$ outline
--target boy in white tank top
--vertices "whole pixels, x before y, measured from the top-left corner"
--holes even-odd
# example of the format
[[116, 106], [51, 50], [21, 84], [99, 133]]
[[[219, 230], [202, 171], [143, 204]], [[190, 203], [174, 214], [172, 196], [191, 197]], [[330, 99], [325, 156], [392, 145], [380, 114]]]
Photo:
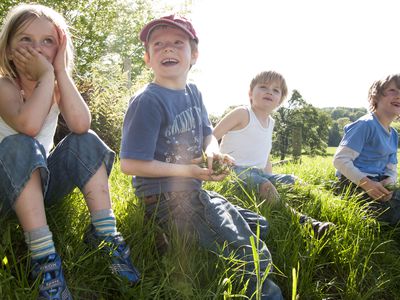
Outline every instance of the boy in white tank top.
[[[294, 184], [297, 179], [296, 176], [289, 174], [273, 174], [270, 156], [272, 145], [272, 134], [275, 122], [271, 115], [273, 111], [281, 105], [287, 95], [288, 91], [285, 79], [281, 74], [273, 71], [266, 71], [258, 74], [252, 79], [249, 92], [250, 106], [241, 106], [236, 108], [229, 113], [218, 123], [213, 132], [214, 136], [221, 141], [220, 145], [221, 153], [228, 154], [235, 159], [235, 165], [233, 169], [238, 176], [247, 186], [256, 190], [262, 200], [270, 204], [275, 204], [280, 202], [278, 192], [273, 184], [279, 183], [288, 184]], [[300, 214], [290, 207], [289, 209], [295, 213], [300, 215], [300, 222], [311, 221], [316, 234], [320, 235], [324, 233], [331, 223], [317, 221], [306, 216]]]

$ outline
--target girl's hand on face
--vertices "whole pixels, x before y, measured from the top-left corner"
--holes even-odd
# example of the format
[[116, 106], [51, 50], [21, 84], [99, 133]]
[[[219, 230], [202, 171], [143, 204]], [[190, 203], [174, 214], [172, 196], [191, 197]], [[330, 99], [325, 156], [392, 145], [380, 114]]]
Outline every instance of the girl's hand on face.
[[38, 81], [45, 73], [50, 72], [54, 72], [54, 69], [51, 63], [41, 54], [31, 47], [24, 48], [20, 47], [13, 50], [13, 62], [16, 67], [18, 72], [20, 72], [26, 76], [30, 80], [34, 81]]
[[67, 62], [67, 50], [66, 52], [67, 40], [66, 34], [64, 31], [57, 27], [57, 31], [59, 36], [59, 45], [58, 50], [53, 63], [55, 73], [56, 72], [66, 70]]

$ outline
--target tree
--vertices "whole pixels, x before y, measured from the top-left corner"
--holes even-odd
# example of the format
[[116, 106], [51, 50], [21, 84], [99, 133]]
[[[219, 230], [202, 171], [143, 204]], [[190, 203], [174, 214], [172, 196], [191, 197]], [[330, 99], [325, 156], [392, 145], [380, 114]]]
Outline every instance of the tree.
[[337, 122], [333, 122], [333, 123], [329, 131], [328, 144], [328, 146], [335, 147], [337, 147], [341, 141], [342, 135], [340, 132], [339, 127]]
[[[292, 132], [297, 128], [301, 128], [302, 141], [301, 142], [301, 149], [305, 152], [311, 155], [324, 154], [326, 151], [329, 129], [329, 125], [331, 120], [328, 114], [316, 108], [305, 101], [297, 90], [294, 89], [291, 97], [286, 105], [279, 108], [274, 115], [276, 123], [275, 128], [273, 147], [273, 153], [279, 154], [281, 160], [285, 159], [286, 155], [293, 151], [293, 136]], [[296, 140], [296, 145], [300, 142]], [[296, 149], [298, 149], [298, 144]]]
[[272, 152], [280, 155], [280, 159], [284, 160], [289, 151], [291, 143], [291, 132], [293, 127], [297, 126], [301, 126], [301, 119], [300, 108], [304, 106], [305, 102], [300, 94], [297, 90], [294, 90], [291, 97], [285, 106], [281, 106], [273, 115], [275, 122], [274, 139]]

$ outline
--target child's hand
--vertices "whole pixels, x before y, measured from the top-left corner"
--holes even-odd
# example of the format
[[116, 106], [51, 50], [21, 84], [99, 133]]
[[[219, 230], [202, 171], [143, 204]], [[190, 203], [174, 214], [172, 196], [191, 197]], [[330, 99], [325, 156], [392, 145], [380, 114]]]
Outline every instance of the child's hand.
[[366, 177], [364, 177], [360, 182], [360, 187], [364, 189], [370, 197], [377, 201], [381, 202], [385, 202], [390, 200], [392, 196], [392, 192], [387, 189], [383, 186], [382, 182], [377, 182], [370, 179]]
[[66, 70], [67, 62], [67, 50], [66, 52], [67, 44], [67, 40], [66, 33], [59, 28], [57, 26], [57, 30], [59, 37], [59, 45], [58, 50], [53, 62], [54, 70], [57, 74], [57, 72]]
[[[224, 179], [229, 173], [225, 168], [223, 173], [221, 168], [216, 172], [214, 171], [218, 169], [216, 169], [208, 168], [208, 163], [210, 162], [207, 158], [207, 157], [203, 152], [203, 156], [201, 157], [196, 158], [191, 161], [193, 165], [192, 173], [195, 175], [191, 176], [204, 181], [220, 181]], [[219, 162], [218, 160], [212, 160], [210, 164], [216, 168]], [[228, 161], [230, 157], [231, 156], [227, 156], [226, 160]]]
[[199, 163], [201, 160], [201, 158], [197, 158], [192, 160], [192, 164], [189, 165], [190, 170], [188, 176], [201, 180], [206, 181], [211, 180], [212, 173], [209, 169], [201, 167]]
[[203, 153], [201, 166], [208, 169], [212, 170], [212, 174], [217, 176], [222, 174], [227, 175], [229, 174], [234, 163], [234, 159], [230, 156], [226, 154], [217, 153], [213, 153], [209, 155]]
[[31, 47], [24, 48], [20, 47], [13, 50], [12, 55], [12, 60], [18, 71], [25, 75], [28, 79], [34, 81], [38, 81], [45, 73], [50, 72], [54, 72], [54, 69], [51, 63], [41, 54]]

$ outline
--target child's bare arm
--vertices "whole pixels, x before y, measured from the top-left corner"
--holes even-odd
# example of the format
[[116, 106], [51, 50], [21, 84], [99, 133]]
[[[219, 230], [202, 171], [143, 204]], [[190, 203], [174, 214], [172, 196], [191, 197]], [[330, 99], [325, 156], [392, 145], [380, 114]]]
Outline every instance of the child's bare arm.
[[60, 40], [60, 45], [53, 64], [57, 82], [57, 90], [59, 101], [59, 108], [68, 127], [73, 133], [83, 133], [88, 131], [90, 127], [91, 119], [89, 110], [78, 90], [72, 78], [68, 73], [66, 65], [66, 35], [59, 30]]
[[243, 128], [247, 125], [248, 121], [246, 122], [248, 118], [248, 113], [246, 109], [242, 107], [238, 107], [229, 113], [218, 123], [213, 131], [213, 133], [217, 140], [219, 140], [229, 131], [242, 129]]
[[272, 163], [270, 159], [270, 157], [268, 157], [268, 160], [266, 165], [264, 169], [264, 171], [268, 174], [272, 174]]
[[19, 73], [23, 76], [37, 82], [32, 90], [20, 91], [18, 87], [6, 79], [2, 79], [0, 83], [0, 115], [8, 125], [18, 132], [34, 137], [40, 132], [51, 106], [53, 102], [54, 84], [54, 70], [52, 65], [40, 54], [34, 48], [17, 48], [12, 51], [12, 59]]
[[194, 163], [195, 164], [176, 164], [163, 162], [155, 160], [147, 161], [143, 160], [127, 159], [121, 159], [120, 163], [122, 172], [128, 175], [132, 175], [146, 177], [191, 177], [196, 178], [200, 180], [210, 180], [211, 172], [208, 168], [202, 168]]

